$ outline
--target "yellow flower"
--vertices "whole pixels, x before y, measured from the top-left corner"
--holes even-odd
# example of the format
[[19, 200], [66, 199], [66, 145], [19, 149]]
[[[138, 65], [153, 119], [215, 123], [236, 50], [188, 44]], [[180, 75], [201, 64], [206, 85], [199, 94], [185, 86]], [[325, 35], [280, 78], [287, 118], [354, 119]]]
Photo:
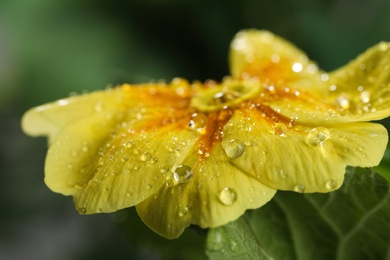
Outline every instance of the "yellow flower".
[[142, 220], [154, 231], [167, 238], [177, 238], [190, 223], [204, 228], [220, 226], [238, 218], [248, 209], [259, 208], [270, 200], [277, 190], [291, 190], [299, 192], [328, 192], [339, 188], [347, 165], [365, 167], [375, 166], [381, 161], [387, 142], [387, 132], [383, 125], [364, 122], [381, 119], [390, 115], [390, 43], [379, 43], [347, 65], [330, 73], [323, 72], [300, 51], [291, 44], [267, 31], [250, 30], [238, 32], [231, 46], [231, 77], [227, 77], [220, 83], [213, 81], [190, 84], [182, 79], [175, 79], [168, 84], [123, 85], [115, 88], [65, 99], [32, 109], [26, 113], [22, 121], [23, 130], [31, 136], [46, 135], [50, 138], [45, 168], [45, 182], [53, 191], [72, 196], [80, 214], [111, 212], [134, 205]]

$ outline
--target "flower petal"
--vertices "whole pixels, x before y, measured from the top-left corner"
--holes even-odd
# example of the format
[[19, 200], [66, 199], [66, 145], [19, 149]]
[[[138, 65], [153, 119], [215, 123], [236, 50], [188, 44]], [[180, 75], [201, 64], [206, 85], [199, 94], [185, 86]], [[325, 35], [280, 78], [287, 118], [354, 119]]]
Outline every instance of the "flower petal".
[[308, 89], [312, 92], [321, 92], [323, 83], [318, 72], [318, 68], [314, 63], [309, 60], [305, 54], [289, 42], [267, 31], [249, 30], [238, 32], [232, 42], [230, 54], [231, 74], [234, 78], [245, 79], [256, 77], [264, 84], [281, 87], [286, 85], [291, 88]]
[[246, 144], [245, 152], [231, 162], [243, 171], [251, 175], [264, 184], [275, 189], [286, 190], [294, 190], [300, 192], [328, 192], [338, 188], [342, 183], [346, 165], [365, 167], [370, 167], [378, 164], [383, 156], [387, 141], [387, 131], [382, 125], [367, 123], [354, 123], [335, 125], [323, 127], [319, 126], [315, 127], [299, 125], [290, 126], [287, 122], [280, 121], [275, 122], [263, 112], [264, 108], [260, 112], [256, 110], [245, 110], [235, 114], [224, 128], [224, 139], [222, 143], [225, 149], [229, 149], [229, 140], [235, 140]]
[[203, 160], [199, 160], [199, 156], [196, 150], [191, 151], [183, 161], [183, 165], [188, 165], [193, 171], [193, 175], [191, 179], [184, 183], [170, 182], [169, 185], [163, 186], [155, 195], [150, 197], [136, 206], [138, 213], [143, 221], [152, 229], [159, 234], [167, 238], [175, 238], [179, 236], [188, 225], [195, 224], [203, 228], [216, 227], [227, 223], [236, 219], [240, 216], [248, 209], [252, 209], [260, 207], [270, 200], [274, 195], [276, 191], [264, 185], [257, 181], [252, 177], [244, 173], [228, 162], [228, 158], [220, 144], [215, 146], [210, 156]]
[[[191, 147], [199, 132], [189, 130], [187, 125], [194, 110], [189, 108], [188, 85], [184, 82], [175, 80], [168, 86], [164, 84], [133, 87], [125, 85], [121, 88], [75, 97], [29, 111], [24, 117], [23, 126], [26, 132], [37, 135], [42, 134], [49, 134], [51, 141], [45, 167], [45, 182], [53, 191], [75, 196], [75, 202], [81, 213], [108, 212], [133, 205], [149, 196], [165, 182], [165, 174], [158, 174], [166, 168], [165, 164], [171, 164], [173, 157], [166, 156], [165, 152], [170, 145]], [[177, 133], [177, 129], [184, 130]]]
[[390, 115], [390, 43], [382, 42], [372, 47], [348, 64], [334, 71], [329, 74], [329, 85], [331, 89], [328, 101], [343, 102], [346, 116], [354, 117], [354, 121], [365, 121], [382, 119]]
[[323, 88], [323, 96], [317, 95], [309, 90], [294, 88], [289, 85], [282, 87], [275, 87], [273, 99], [268, 99], [268, 103], [271, 108], [284, 116], [306, 124], [333, 124], [337, 122], [351, 122], [375, 120], [382, 119], [390, 115], [390, 43], [381, 43], [371, 48], [347, 65], [329, 74], [323, 74], [325, 82], [319, 82], [317, 88]]

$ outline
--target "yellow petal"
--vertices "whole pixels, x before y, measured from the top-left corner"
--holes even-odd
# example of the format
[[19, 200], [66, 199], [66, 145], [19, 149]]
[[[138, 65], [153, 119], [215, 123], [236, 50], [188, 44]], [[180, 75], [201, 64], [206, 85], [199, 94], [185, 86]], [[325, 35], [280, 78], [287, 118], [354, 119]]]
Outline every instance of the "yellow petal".
[[275, 111], [284, 116], [302, 123], [309, 124], [333, 124], [339, 122], [351, 122], [375, 120], [381, 119], [390, 116], [390, 43], [381, 43], [367, 50], [367, 51], [347, 65], [329, 74], [322, 74], [326, 76], [324, 82], [318, 84], [318, 88], [324, 88], [323, 95], [318, 95], [302, 88], [292, 88], [288, 84], [284, 87], [275, 87], [273, 98], [267, 100], [269, 106]]
[[[164, 156], [169, 145], [184, 146], [190, 147], [198, 132], [187, 129], [193, 111], [188, 108], [189, 102], [187, 90], [188, 86], [185, 82], [175, 80], [172, 84], [168, 86], [163, 84], [142, 86], [132, 88], [126, 85], [112, 90], [76, 97], [32, 110], [25, 115], [23, 122], [25, 131], [31, 134], [48, 134], [51, 138], [50, 146], [45, 167], [45, 182], [54, 191], [74, 196], [76, 205], [82, 213], [107, 212], [130, 206], [135, 204], [149, 196], [165, 182], [164, 174], [158, 174], [165, 170], [167, 162], [172, 163], [172, 157]], [[179, 133], [174, 132], [177, 126], [188, 130]]]
[[[191, 224], [196, 224], [203, 228], [215, 227], [225, 224], [238, 218], [248, 209], [252, 209], [260, 207], [270, 200], [274, 195], [276, 191], [260, 183], [228, 162], [229, 159], [220, 144], [213, 148], [212, 152], [208, 157], [203, 160], [199, 160], [199, 155], [195, 149], [191, 151], [182, 163], [190, 168], [193, 176], [182, 183], [176, 181], [170, 182], [154, 195], [136, 206], [138, 213], [143, 221], [152, 229], [159, 234], [170, 239], [178, 237], [182, 233], [185, 228]], [[173, 173], [171, 173], [171, 179], [173, 179]]]
[[230, 57], [231, 75], [235, 78], [244, 79], [256, 77], [264, 84], [275, 86], [287, 86], [291, 88], [310, 89], [313, 93], [322, 91], [320, 76], [317, 66], [307, 58], [305, 54], [289, 42], [267, 31], [249, 30], [238, 32], [233, 40], [231, 46]]
[[229, 140], [246, 143], [245, 153], [233, 160], [232, 163], [243, 171], [248, 173], [267, 186], [282, 190], [294, 190], [300, 192], [328, 192], [337, 188], [342, 184], [346, 165], [365, 167], [370, 167], [378, 164], [382, 157], [387, 143], [387, 133], [385, 128], [379, 124], [361, 123], [354, 123], [335, 125], [323, 127], [319, 126], [314, 127], [299, 125], [290, 126], [287, 122], [280, 120], [276, 122], [270, 117], [266, 116], [265, 108], [261, 108], [261, 112], [254, 110], [247, 110], [235, 114], [224, 129], [224, 139], [222, 143], [225, 149], [229, 149]]
[[372, 47], [348, 64], [329, 74], [329, 84], [330, 92], [328, 101], [337, 103], [344, 107], [344, 113], [346, 117], [351, 117], [355, 120], [364, 121], [382, 119], [390, 115], [390, 43], [382, 42]]
[[390, 113], [389, 82], [390, 76], [390, 43], [381, 43], [371, 48], [349, 64], [331, 73], [325, 73], [321, 71], [307, 58], [305, 54], [290, 43], [266, 31], [249, 30], [238, 33], [232, 43], [231, 52], [231, 70], [234, 77], [243, 79], [256, 78], [264, 85], [265, 96], [262, 101], [280, 114], [291, 119], [298, 120], [303, 123], [324, 124], [332, 124], [336, 122], [346, 122], [376, 120], [387, 117]]

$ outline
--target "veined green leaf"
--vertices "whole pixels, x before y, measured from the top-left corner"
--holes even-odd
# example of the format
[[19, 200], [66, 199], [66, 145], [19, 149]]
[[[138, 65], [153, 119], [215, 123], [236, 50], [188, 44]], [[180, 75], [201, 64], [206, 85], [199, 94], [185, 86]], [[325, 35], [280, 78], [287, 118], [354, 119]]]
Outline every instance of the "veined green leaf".
[[338, 191], [324, 194], [299, 194], [291, 192], [279, 192], [271, 202], [250, 214], [250, 222], [252, 229], [265, 252], [274, 259], [297, 259], [301, 260], [312, 259], [390, 259], [390, 190], [388, 181], [377, 173], [369, 169], [348, 168], [344, 184]]
[[236, 221], [220, 227], [209, 230], [206, 242], [206, 253], [209, 258], [213, 260], [238, 259], [268, 259], [261, 248], [245, 217], [242, 217]]

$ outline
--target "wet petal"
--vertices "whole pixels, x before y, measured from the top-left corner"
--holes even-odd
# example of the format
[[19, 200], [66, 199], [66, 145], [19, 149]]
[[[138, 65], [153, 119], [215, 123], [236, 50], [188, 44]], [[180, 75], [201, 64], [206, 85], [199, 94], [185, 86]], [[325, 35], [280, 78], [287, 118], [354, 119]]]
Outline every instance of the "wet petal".
[[248, 209], [252, 209], [260, 207], [270, 200], [274, 195], [276, 191], [260, 183], [231, 164], [227, 162], [228, 158], [220, 144], [215, 147], [209, 157], [199, 161], [199, 156], [196, 150], [189, 153], [182, 163], [192, 169], [193, 173], [192, 178], [183, 183], [177, 182], [170, 182], [154, 195], [136, 206], [138, 213], [143, 221], [153, 230], [163, 236], [169, 238], [175, 238], [179, 236], [188, 225], [195, 224], [203, 228], [220, 226], [236, 219], [240, 216]]
[[224, 138], [222, 145], [227, 148], [229, 140], [239, 140], [246, 144], [245, 153], [236, 159], [232, 158], [232, 163], [243, 171], [254, 176], [257, 180], [270, 187], [283, 190], [294, 190], [300, 192], [328, 192], [337, 188], [342, 184], [346, 165], [365, 167], [377, 165], [383, 156], [387, 141], [387, 131], [382, 125], [367, 123], [355, 123], [326, 126], [317, 126], [313, 127], [300, 125], [291, 126], [288, 122], [280, 120], [276, 122], [264, 112], [265, 108], [253, 110], [248, 110], [236, 113], [224, 128]]
[[330, 94], [327, 101], [332, 101], [344, 107], [344, 114], [349, 117], [354, 117], [356, 121], [363, 121], [383, 119], [390, 114], [390, 43], [382, 42], [371, 48], [348, 64], [329, 74], [329, 82]]
[[288, 85], [281, 87], [275, 87], [272, 99], [268, 97], [267, 101], [270, 107], [284, 116], [306, 124], [333, 124], [339, 122], [351, 122], [377, 120], [387, 117], [390, 113], [390, 43], [380, 43], [370, 49], [347, 65], [333, 72], [326, 75], [324, 82], [317, 85], [324, 90], [322, 96], [317, 95], [309, 90], [303, 90], [299, 88], [292, 88]]
[[291, 88], [310, 89], [312, 93], [322, 91], [322, 83], [318, 68], [314, 63], [309, 60], [305, 54], [289, 42], [267, 31], [249, 30], [238, 32], [233, 40], [231, 46], [230, 57], [231, 75], [235, 78], [246, 79], [256, 77], [264, 84], [272, 86], [287, 86]]
[[[171, 91], [178, 86], [175, 81], [169, 87], [165, 85], [150, 85], [146, 87], [131, 88], [127, 86], [93, 94], [72, 98], [66, 102], [50, 104], [30, 111], [24, 116], [24, 129], [30, 133], [50, 135], [51, 141], [45, 167], [45, 182], [54, 191], [69, 195], [74, 195], [77, 208], [83, 213], [108, 212], [133, 205], [149, 196], [165, 182], [165, 168], [174, 163], [174, 157], [168, 156], [165, 151], [172, 146], [179, 147], [183, 150], [187, 149], [200, 133], [190, 130], [187, 126], [192, 114], [192, 110], [188, 109], [189, 99], [183, 97], [183, 91]], [[82, 107], [91, 112], [68, 113]], [[176, 149], [175, 156], [180, 159], [180, 154]], [[98, 112], [95, 107], [98, 100], [99, 106]], [[42, 123], [41, 129], [36, 125]], [[177, 133], [177, 129], [184, 130]]]

